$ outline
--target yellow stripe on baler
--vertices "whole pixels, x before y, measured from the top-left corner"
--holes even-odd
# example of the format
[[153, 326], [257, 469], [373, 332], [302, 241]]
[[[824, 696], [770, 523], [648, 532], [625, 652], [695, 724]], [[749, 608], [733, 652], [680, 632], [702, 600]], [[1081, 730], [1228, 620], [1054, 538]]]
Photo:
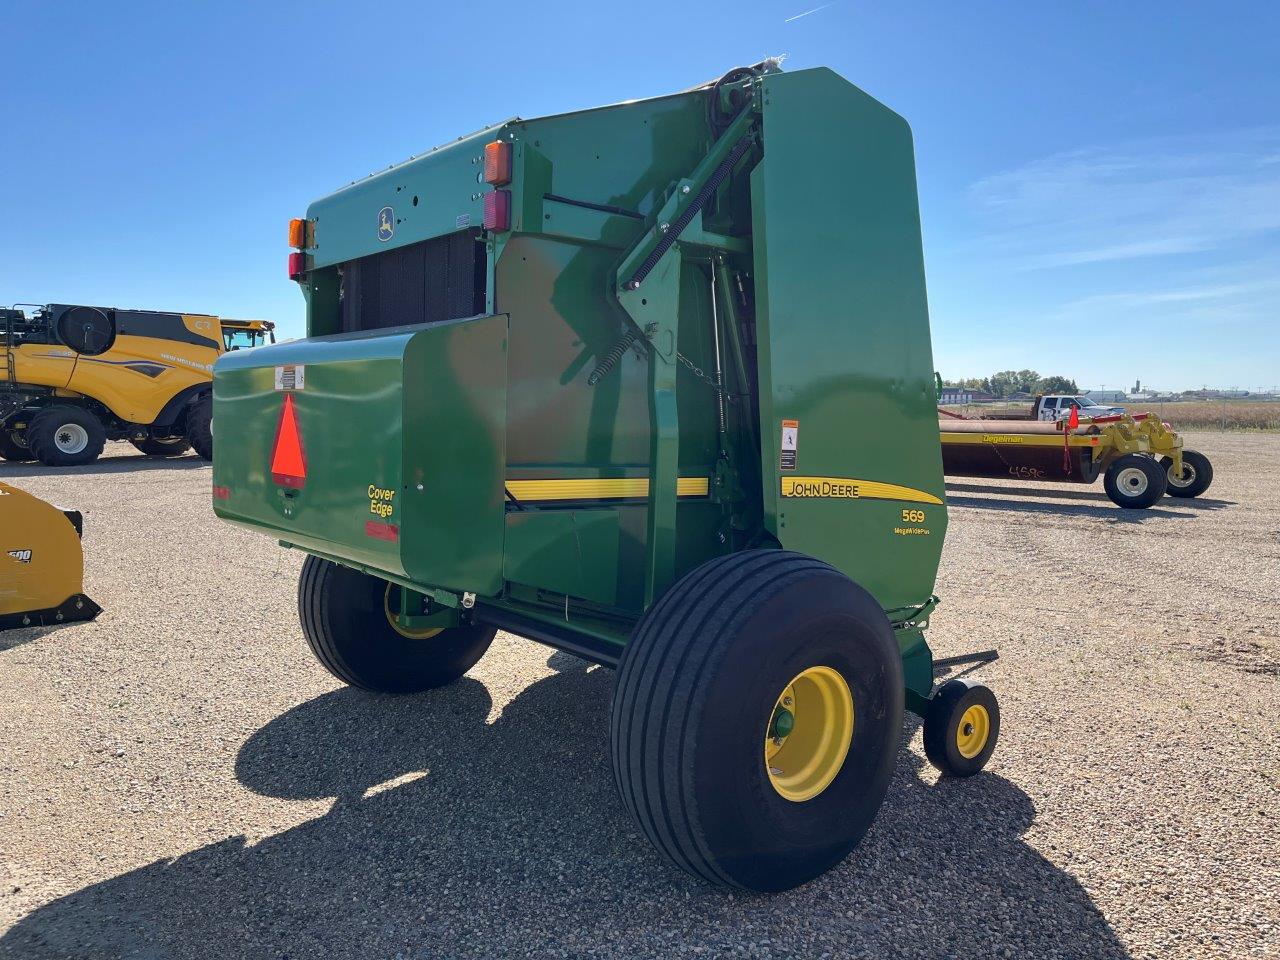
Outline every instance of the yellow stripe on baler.
[[[642, 478], [589, 478], [567, 479], [511, 480], [506, 481], [506, 488], [516, 500], [533, 502], [540, 501], [612, 499], [646, 499], [649, 491], [649, 479]], [[677, 495], [683, 497], [699, 497], [709, 495], [709, 479], [705, 477], [682, 477], [677, 480]]]

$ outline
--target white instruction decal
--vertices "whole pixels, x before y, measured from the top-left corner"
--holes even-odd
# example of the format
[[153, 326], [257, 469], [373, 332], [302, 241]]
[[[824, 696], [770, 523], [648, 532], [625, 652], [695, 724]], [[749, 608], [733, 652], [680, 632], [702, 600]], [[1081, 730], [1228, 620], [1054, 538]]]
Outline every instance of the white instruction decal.
[[305, 365], [284, 365], [275, 367], [275, 390], [282, 391], [303, 390], [305, 383]]
[[798, 420], [781, 420], [780, 469], [786, 471], [795, 471], [797, 462], [798, 442]]

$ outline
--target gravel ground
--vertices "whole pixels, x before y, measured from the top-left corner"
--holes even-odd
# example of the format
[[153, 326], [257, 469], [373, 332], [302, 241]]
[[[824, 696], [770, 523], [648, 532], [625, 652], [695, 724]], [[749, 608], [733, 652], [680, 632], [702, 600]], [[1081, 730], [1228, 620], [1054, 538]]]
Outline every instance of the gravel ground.
[[1005, 727], [988, 773], [966, 781], [942, 781], [924, 764], [918, 728], [908, 723], [891, 794], [868, 838], [840, 868], [800, 890], [769, 898], [728, 895], [685, 878], [656, 857], [616, 803], [606, 754], [611, 672], [505, 635], [465, 680], [429, 696], [395, 700], [341, 689], [305, 652], [293, 603], [300, 555], [214, 520], [208, 508], [209, 468], [195, 459], [157, 463], [115, 450], [95, 466], [62, 472], [0, 464], [0, 477], [85, 514], [88, 590], [107, 610], [94, 624], [0, 634], [0, 955], [28, 957], [678, 957], [1280, 957], [1280, 614], [1280, 435], [1200, 434], [1190, 440], [1213, 458], [1218, 476], [1207, 498], [1123, 514], [1095, 487], [1030, 487], [964, 479], [951, 483], [952, 518], [931, 639], [939, 656], [999, 645], [1001, 660], [976, 672], [1001, 695]]

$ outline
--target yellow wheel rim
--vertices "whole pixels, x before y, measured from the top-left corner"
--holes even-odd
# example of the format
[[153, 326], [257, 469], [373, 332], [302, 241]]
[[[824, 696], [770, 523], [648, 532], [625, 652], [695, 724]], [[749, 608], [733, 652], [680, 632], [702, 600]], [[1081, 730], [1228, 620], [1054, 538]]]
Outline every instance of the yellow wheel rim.
[[839, 672], [830, 667], [818, 666], [807, 669], [793, 679], [778, 697], [766, 727], [764, 745], [765, 766], [774, 789], [787, 800], [798, 802], [809, 800], [823, 792], [837, 776], [849, 752], [855, 721], [854, 703], [849, 687]]
[[419, 630], [407, 630], [400, 626], [397, 620], [399, 605], [399, 592], [401, 588], [396, 584], [388, 583], [384, 595], [384, 612], [391, 627], [400, 635], [412, 639], [428, 639], [440, 633], [445, 628], [427, 628]]
[[986, 745], [990, 734], [990, 716], [985, 706], [974, 704], [967, 709], [961, 717], [956, 732], [956, 744], [958, 752], [966, 759], [972, 759], [980, 753]]

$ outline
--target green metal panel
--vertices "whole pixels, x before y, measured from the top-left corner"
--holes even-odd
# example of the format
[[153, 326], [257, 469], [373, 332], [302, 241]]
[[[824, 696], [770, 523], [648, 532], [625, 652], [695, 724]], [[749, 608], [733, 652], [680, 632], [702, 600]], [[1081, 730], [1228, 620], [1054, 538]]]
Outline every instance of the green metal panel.
[[[932, 591], [947, 521], [936, 420], [932, 359], [911, 133], [903, 119], [826, 68], [767, 76], [763, 85], [764, 156], [752, 176], [765, 516], [782, 545], [829, 561], [872, 592], [887, 610], [925, 602]], [[783, 469], [782, 421], [798, 421], [797, 457]], [[796, 477], [835, 482], [795, 485]], [[877, 484], [900, 485], [917, 495], [887, 489]], [[794, 497], [780, 495], [790, 480]]]
[[[225, 355], [215, 367], [214, 390], [218, 445], [214, 468], [215, 512], [224, 519], [271, 531], [283, 541], [428, 586], [490, 594], [501, 590], [505, 446], [506, 316], [495, 316], [433, 326], [299, 341]], [[270, 469], [286, 393], [275, 388], [277, 367], [303, 367], [303, 388], [291, 391], [306, 461], [305, 481], [298, 489], [284, 487], [273, 480]]]
[[504, 576], [515, 583], [535, 585], [554, 592], [612, 605], [617, 599], [619, 519], [616, 509], [515, 511], [507, 515], [504, 566]]
[[[306, 217], [315, 221], [315, 246], [310, 252], [315, 268], [326, 267], [481, 224], [483, 217], [481, 157], [484, 145], [494, 139], [502, 124], [486, 128], [352, 184], [308, 206]], [[385, 208], [392, 210], [390, 235], [380, 231], [380, 212]]]

